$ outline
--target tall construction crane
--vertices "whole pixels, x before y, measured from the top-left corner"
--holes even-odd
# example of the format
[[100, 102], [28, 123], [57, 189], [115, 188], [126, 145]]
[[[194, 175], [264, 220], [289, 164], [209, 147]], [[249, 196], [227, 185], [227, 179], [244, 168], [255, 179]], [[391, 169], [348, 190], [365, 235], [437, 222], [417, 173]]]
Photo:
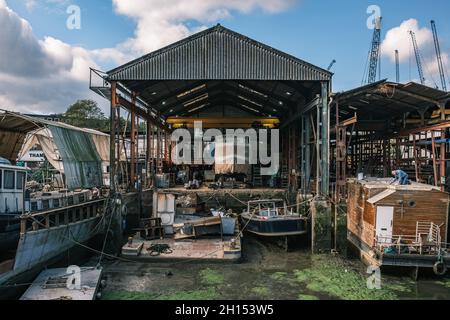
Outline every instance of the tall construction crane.
[[399, 58], [399, 51], [397, 50], [395, 50], [395, 55], [396, 71], [396, 82], [399, 83], [400, 81], [400, 75]]
[[380, 55], [381, 35], [381, 25], [382, 17], [377, 17], [375, 20], [375, 26], [370, 54], [370, 60], [368, 78], [368, 83], [374, 83], [376, 80], [378, 64]]
[[432, 19], [431, 23], [436, 53], [438, 64], [441, 82], [442, 87], [443, 91], [447, 91], [446, 81], [443, 64], [440, 47], [435, 21], [433, 20]]
[[421, 61], [421, 57], [419, 49], [417, 43], [416, 37], [414, 32], [413, 31], [409, 31], [412, 41], [414, 49], [416, 60], [417, 65], [420, 79], [421, 84], [424, 85], [425, 83], [425, 79], [424, 75]]

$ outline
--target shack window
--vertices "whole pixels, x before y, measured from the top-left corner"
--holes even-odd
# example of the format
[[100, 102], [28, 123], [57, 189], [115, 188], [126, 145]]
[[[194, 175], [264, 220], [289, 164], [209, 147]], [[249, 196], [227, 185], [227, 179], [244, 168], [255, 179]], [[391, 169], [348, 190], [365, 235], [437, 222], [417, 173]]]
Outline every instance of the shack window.
[[4, 172], [4, 189], [10, 190], [14, 189], [15, 184], [14, 177], [15, 179], [14, 171], [6, 170]]
[[17, 172], [16, 175], [16, 189], [18, 190], [22, 190], [24, 185], [25, 177], [25, 173], [23, 172]]

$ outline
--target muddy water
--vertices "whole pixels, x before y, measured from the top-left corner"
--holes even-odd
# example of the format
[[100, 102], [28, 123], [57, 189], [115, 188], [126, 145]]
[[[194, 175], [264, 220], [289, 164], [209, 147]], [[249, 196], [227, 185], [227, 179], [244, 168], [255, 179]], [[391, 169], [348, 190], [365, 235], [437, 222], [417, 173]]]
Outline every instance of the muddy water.
[[103, 293], [103, 299], [169, 299], [173, 300], [184, 299], [287, 299], [291, 300], [346, 299], [381, 300], [404, 299], [450, 299], [450, 278], [439, 278], [427, 275], [416, 283], [406, 273], [394, 275], [382, 274], [381, 290], [371, 290], [367, 288], [367, 279], [366, 268], [357, 260], [344, 259], [338, 256], [311, 256], [307, 249], [298, 248], [292, 252], [286, 252], [275, 244], [256, 238], [245, 236], [243, 262], [234, 264], [176, 263], [167, 264], [153, 263], [109, 262], [105, 269], [109, 282]]

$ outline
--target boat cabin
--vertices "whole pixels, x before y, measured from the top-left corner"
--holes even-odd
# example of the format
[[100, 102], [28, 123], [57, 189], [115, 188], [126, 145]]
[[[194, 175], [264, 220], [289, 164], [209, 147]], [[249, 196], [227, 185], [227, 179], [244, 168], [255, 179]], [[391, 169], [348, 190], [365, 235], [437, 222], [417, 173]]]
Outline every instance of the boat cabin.
[[[254, 212], [259, 216], [264, 217], [275, 217], [280, 215], [287, 214], [286, 204], [284, 200], [257, 200], [255, 201], [248, 201], [248, 207], [247, 212], [251, 213]], [[277, 203], [281, 203], [283, 207], [277, 207]]]
[[395, 185], [391, 184], [392, 179], [370, 179], [366, 180], [349, 180], [348, 187], [348, 210], [347, 219], [348, 239], [361, 250], [375, 255], [379, 257], [390, 254], [423, 255], [438, 255], [441, 250], [446, 249], [448, 226], [449, 194], [433, 186], [413, 182], [409, 185]]
[[26, 180], [26, 176], [27, 168], [14, 166], [5, 164], [0, 164], [0, 214], [21, 214], [23, 210], [24, 198], [24, 191]]

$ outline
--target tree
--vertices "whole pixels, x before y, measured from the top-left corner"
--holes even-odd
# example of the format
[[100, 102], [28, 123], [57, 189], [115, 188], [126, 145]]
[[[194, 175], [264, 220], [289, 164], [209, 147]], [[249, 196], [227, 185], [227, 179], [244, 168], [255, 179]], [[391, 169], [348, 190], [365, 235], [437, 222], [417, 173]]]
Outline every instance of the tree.
[[91, 100], [78, 100], [77, 102], [70, 106], [67, 110], [62, 116], [63, 120], [67, 123], [74, 126], [106, 131], [109, 130], [109, 123], [108, 119], [104, 114], [95, 101]]

